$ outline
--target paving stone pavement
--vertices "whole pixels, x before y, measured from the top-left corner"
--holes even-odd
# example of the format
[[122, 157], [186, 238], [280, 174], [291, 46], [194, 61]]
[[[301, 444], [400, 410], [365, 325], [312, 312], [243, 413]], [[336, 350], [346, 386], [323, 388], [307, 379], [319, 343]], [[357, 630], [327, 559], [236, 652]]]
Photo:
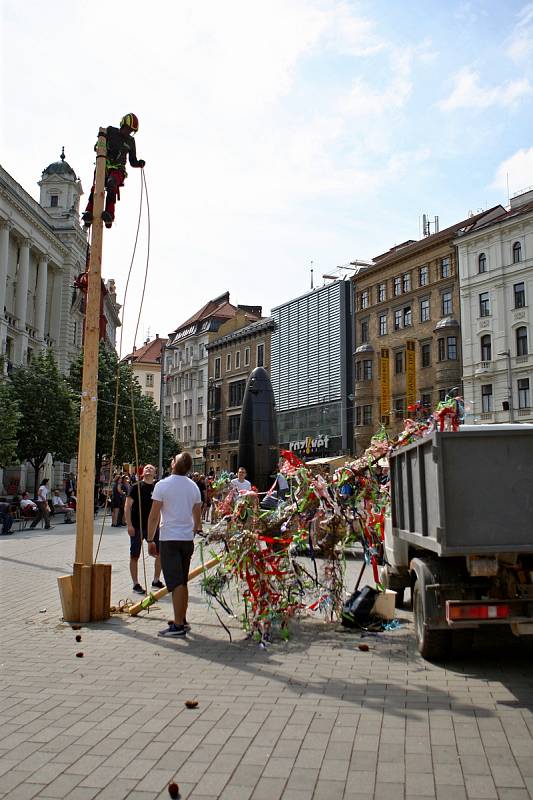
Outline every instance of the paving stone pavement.
[[[340, 633], [337, 627], [309, 619], [293, 626], [292, 640], [263, 649], [244, 640], [237, 621], [230, 621], [233, 644], [203, 599], [196, 581], [191, 587], [190, 619], [194, 629], [186, 640], [170, 641], [156, 637], [171, 612], [169, 598], [143, 617], [114, 616], [108, 622], [83, 626], [79, 645], [70, 626], [62, 621], [55, 576], [71, 572], [75, 540], [74, 525], [59, 524], [52, 530], [27, 531], [0, 539], [0, 593], [1, 603], [0, 798], [133, 799], [168, 798], [168, 781], [178, 781], [182, 798], [238, 800], [471, 800], [526, 800], [533, 797], [533, 647], [502, 634], [479, 637], [471, 655], [438, 666], [423, 661], [415, 652], [409, 611], [398, 614], [405, 623], [398, 630], [366, 638], [371, 650], [359, 651], [360, 634]], [[106, 524], [99, 561], [113, 563], [113, 603], [130, 595], [127, 534]], [[186, 709], [184, 700], [198, 698], [197, 710]], [[360, 564], [350, 563], [350, 581]]]

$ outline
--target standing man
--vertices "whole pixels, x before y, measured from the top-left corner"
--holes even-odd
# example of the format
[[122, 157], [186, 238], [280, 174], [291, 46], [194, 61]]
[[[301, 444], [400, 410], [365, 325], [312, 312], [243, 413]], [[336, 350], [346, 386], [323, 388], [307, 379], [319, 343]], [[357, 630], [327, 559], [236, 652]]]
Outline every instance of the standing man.
[[48, 479], [43, 479], [39, 488], [36, 500], [38, 509], [37, 517], [31, 523], [30, 528], [34, 529], [40, 520], [44, 518], [45, 528], [47, 530], [51, 528], [50, 521], [50, 511], [48, 503], [49, 490], [48, 487]]
[[246, 477], [246, 469], [242, 466], [238, 468], [237, 477], [230, 481], [230, 486], [237, 489], [239, 493], [249, 491], [251, 490], [251, 485], [250, 481]]
[[155, 534], [161, 518], [160, 543], [161, 564], [167, 588], [172, 594], [174, 621], [158, 634], [164, 637], [184, 637], [190, 628], [186, 620], [186, 615], [188, 604], [188, 589], [187, 585], [190, 563], [194, 548], [194, 535], [201, 532], [201, 497], [199, 488], [187, 475], [192, 465], [192, 458], [188, 452], [184, 452], [174, 458], [172, 465], [172, 474], [156, 484], [152, 496], [152, 507], [148, 522], [148, 549], [151, 556], [156, 556]]
[[[129, 494], [125, 501], [125, 516], [128, 533], [130, 537], [130, 572], [133, 583], [133, 592], [145, 595], [145, 590], [138, 582], [138, 565], [143, 539], [148, 539], [148, 521], [152, 506], [152, 496], [155, 485], [154, 481], [156, 472], [154, 465], [148, 464], [144, 467], [143, 478], [131, 486]], [[161, 566], [159, 552], [159, 529], [157, 528], [153, 540], [156, 550], [154, 570], [154, 577], [152, 583], [154, 589], [163, 589], [163, 584], [160, 580]]]

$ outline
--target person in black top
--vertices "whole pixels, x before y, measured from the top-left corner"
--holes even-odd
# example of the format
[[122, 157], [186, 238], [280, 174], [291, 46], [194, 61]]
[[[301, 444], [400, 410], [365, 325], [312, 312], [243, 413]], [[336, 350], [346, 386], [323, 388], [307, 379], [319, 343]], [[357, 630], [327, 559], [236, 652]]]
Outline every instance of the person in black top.
[[[125, 515], [130, 541], [130, 572], [133, 583], [133, 591], [140, 594], [146, 594], [145, 590], [138, 581], [138, 565], [142, 544], [142, 539], [147, 539], [148, 519], [152, 505], [152, 496], [156, 471], [154, 465], [148, 464], [144, 467], [142, 480], [136, 482], [131, 488], [125, 503]], [[152, 583], [152, 589], [158, 589], [163, 588], [163, 584], [160, 580], [161, 567], [159, 552], [159, 529], [157, 529], [154, 539], [157, 551], [154, 568], [154, 577]]]
[[[127, 176], [126, 167], [127, 158], [131, 166], [137, 168], [144, 168], [145, 160], [137, 159], [135, 141], [132, 134], [137, 133], [139, 126], [138, 118], [132, 113], [126, 115], [121, 119], [119, 128], [108, 126], [106, 130], [106, 143], [107, 147], [106, 162], [106, 204], [102, 215], [106, 228], [111, 228], [115, 214], [115, 202], [120, 199], [120, 187], [122, 187]], [[89, 227], [93, 220], [94, 185], [94, 180], [86, 209], [82, 216], [85, 227]]]

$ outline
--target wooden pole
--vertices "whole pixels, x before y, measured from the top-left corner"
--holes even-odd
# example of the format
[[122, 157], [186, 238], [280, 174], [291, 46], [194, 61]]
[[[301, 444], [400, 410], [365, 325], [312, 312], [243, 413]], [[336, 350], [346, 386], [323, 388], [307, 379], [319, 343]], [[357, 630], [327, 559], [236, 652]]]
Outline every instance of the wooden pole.
[[[189, 571], [188, 580], [192, 580], [203, 572], [209, 570], [221, 560], [221, 556], [216, 556], [203, 564], [196, 567]], [[133, 616], [138, 615], [141, 610], [143, 610], [143, 601], [139, 601], [139, 602], [130, 607], [128, 613]], [[163, 588], [152, 594], [155, 602], [170, 593], [167, 587], [163, 587]]]
[[105, 200], [106, 130], [100, 127], [97, 148], [92, 233], [86, 300], [83, 371], [78, 458], [77, 501], [76, 516], [77, 521], [75, 562], [92, 565], [93, 560], [94, 503], [96, 440], [99, 336], [103, 226], [102, 215]]

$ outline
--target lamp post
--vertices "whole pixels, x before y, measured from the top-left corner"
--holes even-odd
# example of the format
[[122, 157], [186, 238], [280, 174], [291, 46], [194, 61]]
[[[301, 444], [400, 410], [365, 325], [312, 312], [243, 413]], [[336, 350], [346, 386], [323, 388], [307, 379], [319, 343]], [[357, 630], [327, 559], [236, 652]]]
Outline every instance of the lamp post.
[[513, 393], [512, 380], [512, 376], [511, 353], [509, 349], [497, 354], [500, 356], [505, 356], [507, 360], [507, 378], [508, 400], [509, 422], [514, 423]]

